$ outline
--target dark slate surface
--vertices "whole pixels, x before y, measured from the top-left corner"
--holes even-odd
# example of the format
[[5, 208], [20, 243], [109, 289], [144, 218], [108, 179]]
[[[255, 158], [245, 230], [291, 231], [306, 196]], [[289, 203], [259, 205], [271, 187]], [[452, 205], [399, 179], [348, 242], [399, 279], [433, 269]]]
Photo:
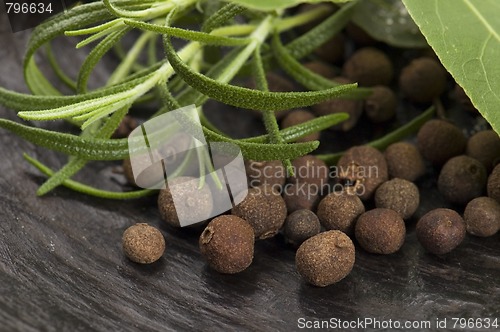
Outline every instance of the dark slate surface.
[[[62, 188], [42, 198], [36, 197], [35, 190], [45, 179], [21, 157], [26, 152], [53, 167], [62, 165], [64, 157], [29, 144], [0, 128], [0, 331], [88, 331], [245, 330], [297, 330], [300, 317], [310, 320], [337, 318], [344, 320], [372, 317], [382, 320], [429, 320], [434, 324], [436, 318], [454, 318], [500, 317], [500, 235], [485, 239], [468, 237], [458, 249], [443, 258], [426, 254], [416, 241], [414, 230], [415, 219], [408, 222], [409, 231], [403, 249], [392, 256], [369, 255], [358, 248], [355, 269], [344, 281], [326, 288], [315, 288], [303, 283], [294, 268], [294, 250], [284, 245], [281, 237], [257, 243], [254, 264], [243, 273], [233, 276], [220, 275], [207, 268], [198, 251], [197, 241], [200, 230], [173, 230], [162, 225], [155, 207], [155, 197], [128, 202], [108, 201], [84, 196]], [[128, 261], [121, 252], [120, 242], [123, 229], [140, 221], [160, 226], [166, 237], [167, 249], [163, 258], [151, 266], [139, 266]], [[25, 92], [20, 64], [27, 34], [2, 33], [0, 37], [0, 85]], [[116, 190], [121, 188], [110, 179], [114, 165], [95, 162], [78, 175], [77, 179]], [[442, 204], [439, 197], [426, 183], [421, 186], [424, 201], [416, 216]], [[16, 119], [14, 112], [0, 107], [0, 117]], [[71, 64], [72, 57], [64, 56], [61, 61]]]

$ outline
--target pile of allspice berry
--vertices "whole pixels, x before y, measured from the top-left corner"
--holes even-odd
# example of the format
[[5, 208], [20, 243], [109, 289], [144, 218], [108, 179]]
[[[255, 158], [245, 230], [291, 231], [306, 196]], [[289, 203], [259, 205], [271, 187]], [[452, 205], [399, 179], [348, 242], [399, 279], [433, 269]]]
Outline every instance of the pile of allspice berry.
[[[307, 155], [292, 161], [294, 174], [290, 177], [281, 161], [245, 161], [249, 187], [248, 196], [230, 211], [209, 221], [199, 237], [199, 249], [209, 266], [220, 273], [231, 274], [242, 272], [251, 265], [254, 255], [254, 242], [268, 239], [280, 233], [296, 252], [296, 269], [308, 283], [322, 287], [337, 283], [350, 273], [355, 263], [355, 244], [369, 253], [388, 255], [395, 253], [404, 245], [408, 222], [415, 222], [412, 218], [420, 203], [419, 181], [429, 169], [438, 174], [436, 185], [442, 198], [458, 209], [438, 208], [429, 211], [416, 221], [416, 234], [424, 250], [436, 255], [447, 254], [461, 244], [466, 235], [486, 237], [496, 234], [500, 228], [500, 139], [498, 134], [488, 129], [471, 132], [459, 127], [441, 115], [424, 123], [415, 138], [393, 143], [382, 152], [367, 145], [351, 146], [334, 165], [329, 165], [314, 155]], [[397, 69], [385, 51], [390, 47], [375, 41], [354, 25], [350, 25], [315, 52], [314, 59], [304, 64], [311, 70], [337, 82], [358, 82], [359, 86], [373, 88], [373, 94], [365, 100], [333, 100], [305, 109], [280, 112], [278, 116], [282, 129], [330, 113], [347, 112], [350, 116], [348, 120], [328, 130], [335, 132], [355, 131], [358, 120], [368, 121], [379, 126], [394, 121], [401, 100], [424, 108], [443, 95], [450, 96], [466, 112], [480, 116], [459, 86], [455, 84], [432, 52], [420, 51]], [[133, 262], [152, 263], [161, 257], [165, 249], [163, 233], [152, 226], [141, 223], [130, 227], [123, 235], [123, 251]], [[158, 202], [161, 217], [171, 226], [180, 227], [168, 188], [160, 191]], [[275, 91], [290, 91], [295, 89], [294, 84], [279, 74], [268, 74], [269, 88]], [[201, 215], [212, 208], [213, 201], [197, 202], [196, 209]], [[125, 174], [133, 182], [129, 164], [124, 163]], [[306, 141], [320, 139], [319, 133], [300, 139]]]

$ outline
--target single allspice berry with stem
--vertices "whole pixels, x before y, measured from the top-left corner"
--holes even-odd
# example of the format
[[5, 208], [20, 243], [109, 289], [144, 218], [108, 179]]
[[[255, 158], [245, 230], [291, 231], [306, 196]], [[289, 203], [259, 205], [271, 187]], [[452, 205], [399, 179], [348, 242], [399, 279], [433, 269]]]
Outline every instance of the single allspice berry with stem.
[[349, 237], [342, 232], [337, 230], [331, 230], [316, 235], [306, 240], [297, 250], [295, 259], [297, 271], [310, 284], [320, 287], [324, 287], [338, 282], [346, 277], [351, 271], [354, 265], [355, 259], [355, 248], [353, 243]]
[[161, 232], [156, 228], [145, 223], [138, 223], [127, 228], [123, 234], [122, 241], [122, 245], [124, 253], [131, 261], [142, 264], [149, 264], [154, 262], [161, 258], [165, 250], [165, 241]]
[[210, 267], [221, 273], [229, 274], [233, 274], [241, 272], [250, 266], [253, 260], [255, 235], [252, 227], [244, 220], [236, 216], [230, 215], [222, 215], [214, 219], [209, 223], [200, 236], [199, 241], [200, 252], [207, 261]]
[[371, 198], [379, 185], [388, 180], [388, 173], [387, 164], [383, 154], [378, 150], [369, 146], [356, 146], [347, 150], [343, 156], [339, 160], [337, 165], [339, 181], [344, 184], [347, 190], [360, 196], [361, 200], [367, 200]]
[[434, 254], [440, 255], [448, 253], [457, 247], [464, 240], [466, 233], [466, 228], [465, 223], [461, 216], [454, 210], [442, 208], [438, 208], [430, 211], [421, 217], [416, 226], [416, 231], [417, 239], [426, 250]]

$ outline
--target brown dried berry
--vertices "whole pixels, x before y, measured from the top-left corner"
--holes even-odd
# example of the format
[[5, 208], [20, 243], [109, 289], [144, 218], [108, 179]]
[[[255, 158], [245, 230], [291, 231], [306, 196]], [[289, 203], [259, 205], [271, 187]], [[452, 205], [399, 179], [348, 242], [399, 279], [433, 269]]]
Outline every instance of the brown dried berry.
[[294, 171], [294, 175], [289, 178], [289, 183], [305, 183], [313, 185], [317, 187], [319, 192], [327, 183], [329, 176], [329, 169], [325, 162], [315, 156], [311, 155], [306, 155], [293, 160], [292, 164]]
[[112, 136], [112, 138], [124, 138], [128, 137], [131, 132], [138, 126], [138, 123], [136, 119], [129, 115], [125, 115], [119, 126], [115, 131]]
[[358, 50], [344, 63], [342, 74], [346, 77], [362, 86], [388, 85], [392, 80], [394, 71], [392, 63], [385, 53], [373, 47], [366, 47]]
[[462, 106], [465, 110], [470, 112], [474, 114], [478, 114], [479, 113], [477, 109], [474, 106], [462, 87], [457, 84], [456, 84], [454, 88], [454, 94], [455, 98]]
[[[363, 108], [363, 102], [358, 100], [354, 100], [338, 99], [335, 98], [312, 106], [314, 113], [318, 116], [322, 116], [337, 113], [347, 113], [349, 116], [349, 118], [341, 123], [330, 128], [334, 130], [348, 131], [354, 127], [357, 123], [359, 119], [362, 114]], [[334, 80], [335, 81], [342, 84], [354, 83], [353, 82], [343, 77], [336, 77]]]
[[379, 254], [390, 254], [394, 253], [400, 249], [404, 243], [406, 232], [405, 223], [399, 214], [393, 210], [381, 208], [377, 208], [364, 213], [359, 217], [355, 227], [355, 236], [362, 248], [369, 252]]
[[399, 142], [391, 144], [384, 153], [387, 163], [389, 175], [392, 178], [401, 178], [412, 182], [416, 180], [425, 173], [425, 164], [422, 156], [415, 145], [405, 142]]
[[248, 190], [248, 195], [243, 201], [232, 209], [231, 213], [247, 221], [253, 228], [257, 239], [263, 239], [271, 237], [275, 235], [283, 225], [287, 215], [286, 205], [283, 199], [278, 192], [268, 185], [262, 185]]
[[320, 61], [313, 61], [303, 64], [303, 66], [307, 68], [311, 71], [317, 74], [329, 79], [333, 79], [334, 77], [338, 76], [338, 74], [337, 70], [333, 67], [332, 66]]
[[466, 229], [464, 221], [458, 213], [449, 209], [439, 208], [430, 211], [426, 214], [417, 222], [416, 229], [416, 233], [418, 240], [427, 251], [439, 255], [449, 253], [459, 245], [465, 237]]
[[122, 163], [123, 173], [128, 183], [135, 186], [136, 185], [135, 180], [132, 169], [131, 161], [130, 158], [125, 158]]
[[500, 162], [500, 138], [498, 134], [492, 130], [485, 130], [477, 133], [470, 137], [467, 143], [466, 152], [467, 155], [480, 161], [486, 168], [489, 173], [496, 164]]
[[500, 164], [498, 164], [493, 170], [489, 176], [488, 178], [487, 187], [487, 192], [489, 197], [496, 200], [496, 201], [500, 203]]
[[[311, 112], [304, 110], [296, 110], [291, 112], [285, 116], [281, 123], [281, 128], [286, 128], [306, 122], [312, 120], [316, 118]], [[296, 142], [305, 142], [317, 140], [320, 138], [320, 132], [314, 133], [301, 138], [297, 139]]]
[[314, 236], [303, 242], [296, 252], [296, 267], [300, 275], [308, 282], [315, 286], [324, 287], [338, 282], [347, 276], [351, 271], [354, 265], [355, 259], [355, 248], [350, 238], [340, 231], [332, 230]]
[[209, 266], [218, 272], [222, 273], [231, 274], [238, 273], [246, 269], [252, 263], [254, 252], [254, 241], [255, 237], [253, 228], [244, 220], [236, 216], [228, 215], [222, 215], [214, 219], [209, 223], [200, 236], [199, 241], [200, 252], [208, 262]]
[[423, 103], [430, 102], [443, 93], [446, 87], [446, 72], [442, 66], [436, 61], [428, 57], [423, 57], [414, 60], [402, 70], [399, 80], [399, 86], [404, 95], [411, 101], [419, 103]]
[[452, 203], [461, 204], [466, 204], [471, 200], [482, 195], [484, 191], [487, 181], [487, 174], [484, 165], [475, 159], [467, 156], [458, 156], [451, 159], [443, 166], [438, 179], [438, 189], [445, 199]]
[[[198, 187], [200, 179], [185, 176], [171, 179], [167, 188], [161, 190], [158, 199], [158, 205], [160, 214], [163, 220], [168, 224], [175, 227], [180, 227], [179, 215], [183, 216], [184, 223], [191, 224], [203, 221], [209, 218], [213, 208], [213, 199], [212, 194], [208, 186], [204, 186], [200, 189]], [[170, 189], [175, 187], [176, 201], [183, 203], [175, 205]]]
[[417, 145], [424, 158], [436, 165], [440, 166], [444, 164], [447, 160], [464, 152], [466, 144], [466, 137], [458, 127], [450, 123], [443, 120], [434, 119], [425, 123], [420, 129], [417, 135]]
[[382, 153], [373, 147], [367, 146], [357, 146], [349, 149], [340, 159], [337, 166], [339, 180], [347, 186], [347, 190], [358, 194], [362, 200], [370, 199], [379, 185], [388, 180], [388, 173], [387, 164]]
[[355, 222], [360, 215], [365, 212], [365, 208], [360, 198], [356, 195], [349, 194], [345, 191], [340, 192], [335, 192], [331, 193], [323, 199], [320, 202], [317, 213], [321, 223], [326, 230], [339, 230], [349, 235], [353, 234]]
[[123, 234], [122, 241], [123, 251], [128, 258], [134, 262], [142, 264], [149, 264], [155, 262], [163, 255], [165, 248], [165, 241], [161, 232], [157, 229], [145, 223], [138, 223], [127, 228]]
[[377, 85], [372, 88], [372, 93], [365, 101], [364, 109], [367, 115], [370, 120], [375, 123], [379, 123], [387, 121], [394, 117], [396, 115], [397, 99], [395, 93], [389, 88], [385, 86]]
[[497, 233], [500, 228], [500, 204], [491, 198], [487, 197], [478, 197], [469, 202], [466, 207], [464, 214], [464, 219], [466, 224], [466, 228], [468, 233], [476, 236], [485, 237], [491, 236]]
[[315, 54], [321, 59], [326, 62], [332, 63], [333, 64], [343, 60], [345, 51], [346, 37], [342, 34], [337, 34], [331, 38], [326, 42], [314, 50], [314, 54]]
[[256, 187], [265, 184], [269, 185], [273, 187], [278, 190], [285, 184], [286, 178], [287, 173], [285, 168], [281, 160], [269, 161], [257, 161], [249, 160], [245, 162], [245, 167], [249, 185], [251, 187]]
[[320, 223], [316, 214], [309, 210], [303, 210], [298, 210], [290, 214], [286, 219], [284, 226], [284, 235], [287, 242], [295, 246], [298, 246], [311, 237], [319, 233], [321, 229]]
[[311, 211], [315, 210], [318, 203], [326, 188], [319, 188], [317, 185], [308, 183], [287, 183], [283, 188], [283, 197], [286, 204], [287, 209], [288, 213], [303, 209], [311, 210]]
[[377, 40], [376, 40], [372, 37], [364, 30], [357, 25], [351, 22], [349, 22], [346, 27], [346, 31], [349, 38], [354, 41], [357, 45], [362, 46], [374, 46], [377, 42]]
[[419, 205], [420, 199], [418, 187], [412, 182], [399, 178], [395, 178], [386, 182], [385, 182], [378, 187], [375, 193], [375, 203], [377, 208], [384, 208], [393, 210], [399, 213], [403, 219], [409, 219], [415, 212]]

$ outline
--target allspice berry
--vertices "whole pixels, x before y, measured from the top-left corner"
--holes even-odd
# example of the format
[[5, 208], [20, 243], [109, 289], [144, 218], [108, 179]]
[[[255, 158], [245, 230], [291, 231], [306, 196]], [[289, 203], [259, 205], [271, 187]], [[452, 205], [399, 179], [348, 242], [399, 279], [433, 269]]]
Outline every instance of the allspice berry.
[[461, 155], [448, 160], [441, 170], [438, 180], [438, 187], [439, 191], [446, 200], [452, 203], [461, 204], [466, 204], [471, 200], [482, 195], [484, 191], [487, 181], [487, 174], [484, 165], [475, 159], [464, 155]]
[[286, 204], [288, 214], [298, 210], [305, 209], [313, 211], [315, 210], [318, 204], [321, 197], [327, 190], [325, 186], [321, 188], [314, 184], [308, 183], [287, 183], [283, 188], [283, 198]]
[[[306, 122], [312, 120], [316, 118], [312, 113], [306, 110], [294, 110], [285, 116], [281, 123], [281, 128], [286, 128]], [[305, 142], [317, 140], [320, 138], [320, 132], [314, 133], [301, 138], [297, 139], [296, 142]]]
[[378, 187], [375, 193], [375, 203], [377, 208], [384, 208], [393, 210], [400, 214], [403, 219], [409, 219], [415, 212], [419, 205], [420, 199], [418, 187], [410, 181], [398, 178], [393, 179], [385, 182]]
[[488, 197], [478, 197], [469, 202], [466, 207], [464, 214], [464, 218], [466, 225], [466, 229], [469, 234], [482, 237], [488, 237], [497, 233], [500, 228], [500, 204], [493, 199]]
[[365, 208], [360, 198], [356, 195], [350, 194], [345, 191], [340, 192], [334, 192], [323, 198], [319, 204], [317, 213], [321, 223], [326, 230], [339, 230], [348, 235], [352, 235], [354, 232], [354, 226], [358, 217], [365, 212]]
[[364, 213], [359, 217], [355, 227], [355, 236], [362, 248], [371, 253], [382, 254], [390, 254], [394, 253], [400, 249], [404, 242], [406, 234], [406, 229], [404, 221], [398, 213], [392, 210], [383, 208], [377, 208]]
[[384, 154], [387, 164], [390, 178], [401, 178], [412, 182], [416, 180], [425, 173], [425, 166], [423, 158], [416, 146], [407, 142], [399, 142], [391, 144], [385, 151]]
[[288, 179], [290, 183], [305, 183], [313, 185], [320, 189], [327, 184], [329, 176], [329, 169], [325, 162], [315, 156], [311, 155], [306, 155], [296, 159], [292, 161], [292, 165], [294, 170], [294, 175]]
[[247, 196], [241, 203], [234, 207], [231, 211], [232, 214], [246, 220], [254, 229], [256, 239], [265, 239], [274, 236], [283, 225], [287, 215], [287, 211], [285, 202], [278, 192], [268, 185], [262, 185], [248, 190]]
[[377, 85], [372, 88], [372, 94], [368, 96], [365, 102], [364, 108], [367, 115], [370, 120], [375, 123], [379, 123], [387, 121], [393, 118], [396, 114], [397, 102], [397, 98], [393, 90], [385, 86]]
[[500, 202], [500, 164], [498, 164], [493, 170], [489, 176], [488, 178], [487, 187], [487, 192], [489, 197], [496, 200], [499, 204]]
[[131, 162], [130, 158], [125, 158], [127, 159], [124, 159], [122, 164], [123, 172], [125, 178], [129, 184], [136, 186], [135, 179], [133, 173]]
[[312, 61], [310, 62], [304, 63], [303, 66], [307, 68], [314, 73], [322, 76], [329, 79], [333, 79], [334, 77], [338, 76], [338, 73], [336, 69], [332, 66], [324, 62], [318, 61]]
[[134, 262], [142, 264], [149, 264], [158, 260], [163, 254], [165, 250], [165, 241], [161, 232], [156, 228], [145, 223], [138, 223], [127, 228], [123, 234], [122, 241], [123, 251], [128, 258]]
[[343, 60], [344, 56], [346, 40], [345, 36], [342, 34], [337, 34], [314, 50], [314, 54], [324, 61], [333, 64]]
[[137, 120], [133, 117], [129, 115], [125, 115], [125, 116], [121, 122], [120, 122], [119, 126], [115, 131], [112, 136], [112, 138], [124, 138], [128, 137], [131, 132], [138, 126], [138, 124]]
[[466, 145], [466, 138], [460, 128], [446, 121], [437, 119], [433, 119], [425, 123], [420, 129], [417, 135], [417, 145], [419, 150], [425, 159], [438, 166], [443, 165], [447, 160], [464, 152]]
[[[346, 113], [350, 116], [348, 119], [330, 128], [334, 130], [344, 131], [348, 131], [352, 129], [357, 123], [362, 114], [363, 108], [363, 102], [358, 100], [354, 100], [340, 99], [335, 98], [312, 106], [312, 110], [317, 116], [321, 116], [328, 115], [336, 113]], [[341, 84], [353, 83], [353, 81], [343, 77], [335, 77], [333, 80]]]
[[344, 185], [349, 192], [357, 193], [363, 201], [371, 198], [379, 185], [388, 180], [388, 173], [387, 164], [383, 154], [375, 148], [368, 146], [356, 146], [347, 150], [337, 163], [337, 170], [339, 179]]
[[498, 134], [492, 130], [485, 130], [477, 133], [470, 137], [467, 142], [466, 150], [466, 154], [471, 157], [476, 159], [482, 163], [486, 168], [489, 173], [497, 163], [500, 163], [500, 138]]
[[296, 252], [296, 268], [300, 275], [310, 284], [320, 287], [324, 287], [338, 282], [347, 276], [352, 270], [355, 260], [355, 249], [354, 245], [349, 237], [340, 231], [332, 230], [314, 236], [303, 242]]
[[360, 86], [388, 85], [392, 80], [394, 72], [392, 63], [386, 54], [376, 48], [370, 47], [366, 47], [358, 50], [345, 62], [342, 71], [342, 75], [355, 82], [358, 82]]
[[449, 209], [439, 208], [430, 211], [426, 214], [417, 222], [416, 229], [416, 234], [418, 240], [426, 250], [434, 254], [440, 255], [448, 253], [454, 249], [464, 240], [466, 232], [465, 222], [458, 213]]
[[285, 184], [287, 173], [282, 161], [278, 160], [270, 161], [257, 161], [249, 160], [245, 162], [245, 167], [248, 180], [249, 187], [255, 187], [266, 184], [271, 186], [278, 190]]
[[284, 226], [284, 235], [287, 242], [295, 246], [299, 246], [306, 240], [313, 236], [317, 235], [321, 231], [321, 226], [318, 218], [315, 213], [309, 210], [303, 209], [302, 210], [298, 210], [292, 213], [286, 218]]
[[435, 98], [441, 95], [444, 91], [446, 87], [446, 71], [438, 62], [431, 58], [427, 57], [423, 57], [414, 60], [402, 70], [399, 80], [399, 85], [402, 92], [410, 101], [421, 103], [431, 102]]
[[236, 216], [230, 215], [222, 215], [214, 219], [209, 223], [200, 236], [199, 241], [200, 252], [207, 261], [210, 267], [218, 272], [228, 274], [233, 274], [238, 273], [246, 269], [253, 262], [255, 236], [253, 228], [244, 220]]
[[[159, 212], [163, 220], [168, 224], [175, 227], [181, 227], [179, 216], [182, 216], [184, 224], [192, 224], [207, 220], [209, 218], [213, 208], [213, 197], [211, 192], [209, 186], [203, 186], [200, 190], [199, 185], [200, 179], [192, 177], [186, 177], [182, 176], [170, 180], [166, 189], [160, 190], [158, 201]], [[183, 203], [175, 205], [171, 192], [173, 187], [179, 202]]]

